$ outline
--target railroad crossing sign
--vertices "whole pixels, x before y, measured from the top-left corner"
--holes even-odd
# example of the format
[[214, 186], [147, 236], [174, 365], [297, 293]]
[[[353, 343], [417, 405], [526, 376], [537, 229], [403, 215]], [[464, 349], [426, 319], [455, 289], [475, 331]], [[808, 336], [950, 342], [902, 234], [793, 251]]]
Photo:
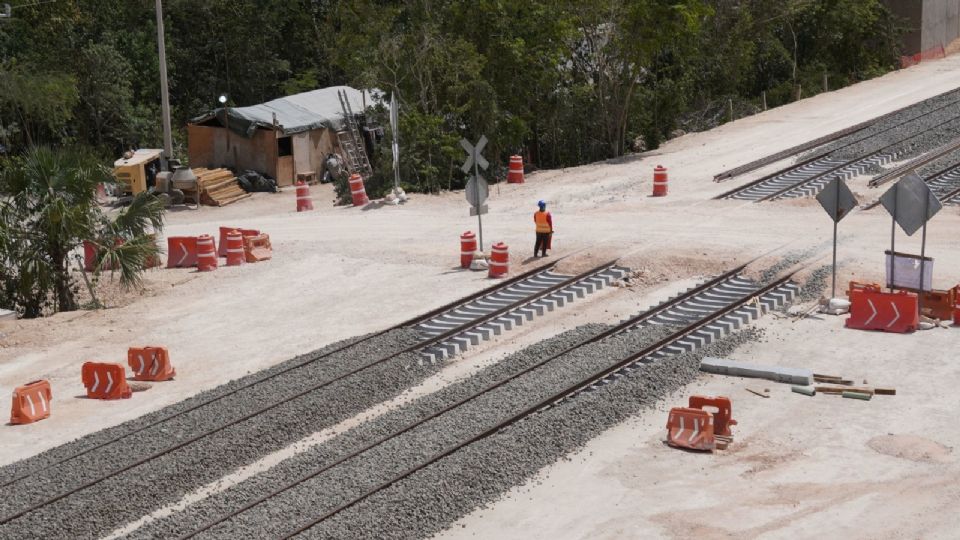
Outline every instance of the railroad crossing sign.
[[839, 177], [835, 177], [816, 197], [818, 201], [834, 222], [833, 231], [832, 287], [831, 292], [831, 299], [836, 297], [836, 264], [837, 242], [837, 223], [859, 204], [854, 195]]
[[480, 168], [486, 170], [490, 164], [481, 153], [489, 140], [482, 134], [476, 145], [472, 145], [467, 139], [461, 139], [460, 144], [469, 155], [460, 169], [468, 175], [473, 168], [473, 175], [468, 181], [465, 191], [466, 200], [471, 204], [470, 215], [476, 215], [478, 219], [478, 238], [480, 251], [483, 252], [482, 220], [481, 215], [487, 213], [488, 209], [484, 203], [489, 195], [486, 181], [479, 172]]

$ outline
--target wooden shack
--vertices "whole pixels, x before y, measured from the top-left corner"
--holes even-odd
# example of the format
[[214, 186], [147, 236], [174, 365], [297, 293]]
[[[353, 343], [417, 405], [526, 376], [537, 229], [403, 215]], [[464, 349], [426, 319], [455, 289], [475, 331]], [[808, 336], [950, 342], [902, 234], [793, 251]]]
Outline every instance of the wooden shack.
[[299, 173], [315, 173], [319, 179], [324, 175], [324, 160], [331, 153], [341, 154], [337, 133], [345, 129], [344, 117], [337, 91], [345, 92], [353, 112], [359, 113], [375, 102], [370, 94], [347, 86], [338, 86], [301, 93], [246, 107], [229, 107], [219, 108], [190, 121], [187, 126], [189, 163], [191, 167], [219, 168], [226, 167], [239, 172], [253, 170], [276, 179], [280, 186], [290, 186]]

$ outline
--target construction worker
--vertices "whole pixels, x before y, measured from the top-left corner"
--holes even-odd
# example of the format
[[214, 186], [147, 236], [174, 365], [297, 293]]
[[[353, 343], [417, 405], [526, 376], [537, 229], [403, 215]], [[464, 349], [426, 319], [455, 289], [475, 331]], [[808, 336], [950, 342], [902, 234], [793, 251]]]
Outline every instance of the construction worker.
[[553, 229], [552, 217], [550, 213], [546, 211], [546, 202], [541, 199], [538, 203], [539, 210], [534, 213], [534, 220], [536, 228], [536, 239], [534, 253], [535, 258], [538, 252], [542, 253], [542, 256], [547, 256], [547, 251], [551, 246], [551, 240]]

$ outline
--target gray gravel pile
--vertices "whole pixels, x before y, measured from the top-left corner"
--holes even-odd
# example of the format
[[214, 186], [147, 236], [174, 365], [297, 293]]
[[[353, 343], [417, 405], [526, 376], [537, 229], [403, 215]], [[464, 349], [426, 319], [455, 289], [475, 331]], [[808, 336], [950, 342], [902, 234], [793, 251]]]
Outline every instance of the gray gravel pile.
[[[286, 401], [274, 409], [237, 424], [102, 482], [91, 488], [0, 526], [0, 537], [83, 538], [105, 533], [180, 498], [187, 493], [267, 454], [352, 416], [403, 391], [438, 370], [439, 366], [420, 364], [415, 352], [406, 354], [299, 398]], [[281, 401], [295, 389], [305, 388], [331, 376], [329, 365], [324, 368], [298, 370], [298, 377], [288, 381], [284, 375], [241, 392], [243, 398], [230, 397], [141, 434], [134, 435], [108, 452], [97, 451], [37, 476], [17, 489], [18, 496], [0, 501], [0, 515], [8, 515], [46, 498], [157, 451], [208, 427], [221, 425], [269, 402]], [[410, 344], [413, 338], [412, 331], [398, 331], [378, 337], [336, 354], [335, 368], [344, 371], [392, 353]]]
[[[817, 268], [809, 274], [803, 284], [800, 292], [797, 297], [797, 302], [806, 302], [819, 299], [831, 284], [832, 272], [832, 265], [824, 265]], [[842, 283], [838, 281], [838, 292], [842, 293], [845, 289]]]
[[[957, 117], [958, 111], [954, 109], [947, 109], [932, 114], [921, 121], [911, 122], [902, 127], [893, 129], [869, 140], [854, 144], [831, 154], [833, 158], [850, 160], [860, 157], [894, 143], [891, 147], [883, 150], [884, 153], [895, 153], [897, 161], [905, 160], [937, 147], [960, 136], [960, 119], [950, 120]], [[936, 125], [947, 120], [949, 121], [941, 125]], [[901, 143], [897, 141], [906, 137]]]
[[[929, 99], [902, 109], [898, 113], [876, 123], [868, 128], [841, 138], [828, 144], [810, 151], [798, 159], [798, 162], [825, 151], [832, 152], [839, 149], [838, 155], [846, 153], [852, 148], [859, 146], [869, 145], [873, 150], [886, 145], [912, 132], [907, 130], [917, 130], [917, 126], [931, 126], [943, 121], [957, 114], [960, 109], [960, 105], [950, 105], [940, 110], [919, 118], [920, 115], [933, 111], [939, 107], [950, 104], [960, 99], [960, 88], [942, 96]], [[849, 148], [841, 149], [842, 146], [863, 139]], [[906, 121], [906, 126], [894, 127]], [[874, 144], [878, 140], [886, 140], [881, 144]], [[848, 160], [861, 154], [851, 155]]]
[[[333, 507], [437, 453], [490, 427], [529, 406], [663, 337], [670, 329], [654, 326], [611, 338], [573, 351], [518, 379], [324, 473], [203, 534], [202, 538], [273, 537], [290, 531], [296, 523]], [[433, 499], [427, 503], [391, 500], [385, 506], [410, 505], [409, 513], [392, 511], [375, 517], [365, 516], [346, 524], [331, 522], [327, 537], [392, 537], [397, 535], [422, 536], [518, 483], [544, 465], [586, 441], [590, 437], [567, 440], [566, 433], [547, 444], [537, 444], [534, 453], [544, 451], [547, 461], [514, 462], [514, 450], [492, 456], [468, 451], [466, 461], [453, 456], [454, 466], [441, 465], [444, 472], [427, 480]], [[142, 531], [145, 536], [160, 537], [185, 532], [182, 527], [202, 516], [218, 515], [316, 467], [333, 462], [332, 456], [345, 455], [347, 448], [360, 446], [356, 440], [367, 441], [391, 432], [394, 427], [423, 417], [427, 402], [418, 402], [352, 431], [331, 442], [284, 463], [269, 472], [167, 521], [164, 526]], [[665, 363], [639, 370], [645, 393], [653, 399], [692, 379], [699, 367], [698, 358], [689, 357], [684, 364]], [[457, 396], [466, 395], [481, 381], [472, 379], [449, 388], [428, 399], [451, 403]], [[501, 362], [494, 370], [510, 365], [529, 365], [530, 356], [540, 356], [540, 352], [527, 349]], [[500, 465], [479, 470], [470, 463], [476, 458]], [[607, 411], [590, 418], [592, 422], [612, 419]], [[449, 487], [463, 480], [465, 485], [461, 490]], [[402, 493], [415, 493], [419, 490], [401, 487]], [[583, 330], [578, 329], [564, 335], [564, 340]], [[601, 395], [607, 390], [601, 389], [585, 395]], [[633, 376], [604, 388], [614, 388]], [[493, 372], [483, 372], [478, 377], [489, 377]]]
[[704, 355], [727, 356], [740, 344], [753, 338], [749, 335], [734, 334], [698, 353], [673, 357], [643, 368], [599, 390], [582, 394], [474, 444], [390, 487], [309, 530], [304, 538], [362, 538], [399, 539], [428, 537], [448, 527], [457, 519], [500, 498], [510, 489], [531, 479], [543, 468], [582, 448], [587, 442], [641, 410], [654, 404], [697, 376], [700, 360]]
[[960, 150], [958, 150], [947, 154], [917, 169], [917, 173], [923, 178], [937, 173], [960, 162]]
[[395, 432], [473, 394], [599, 334], [610, 327], [593, 324], [582, 326], [531, 346], [508, 356], [465, 380], [455, 383], [351, 430], [340, 436], [303, 454], [290, 459], [268, 471], [168, 518], [154, 522], [139, 530], [134, 536], [138, 538], [162, 538], [180, 535], [193, 530], [213, 517], [220, 516], [278, 487], [321, 464], [331, 463], [387, 435]]
[[[85, 450], [95, 447], [148, 425], [190, 408], [211, 399], [217, 398], [238, 388], [264, 379], [291, 366], [316, 359], [328, 353], [366, 338], [368, 336], [360, 336], [336, 342], [317, 350], [291, 359], [264, 370], [233, 380], [215, 388], [202, 392], [182, 401], [115, 426], [101, 430], [48, 450], [36, 455], [0, 468], [0, 485], [26, 474], [42, 469]], [[321, 359], [321, 366], [337, 361], [335, 357]]]

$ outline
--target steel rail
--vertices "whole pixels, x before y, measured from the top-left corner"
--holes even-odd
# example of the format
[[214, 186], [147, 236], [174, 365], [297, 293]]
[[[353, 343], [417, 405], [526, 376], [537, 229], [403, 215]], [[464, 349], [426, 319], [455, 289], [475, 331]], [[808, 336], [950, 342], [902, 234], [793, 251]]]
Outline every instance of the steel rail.
[[[796, 163], [760, 178], [752, 181], [714, 197], [715, 200], [724, 199], [731, 195], [747, 189], [776, 177], [799, 169], [817, 160], [828, 156], [837, 151], [900, 127], [904, 125], [951, 106], [960, 104], [960, 99], [903, 121], [896, 125], [889, 127], [871, 135], [855, 140], [826, 152], [821, 152], [810, 157], [801, 162]], [[932, 126], [937, 127], [951, 120]], [[799, 183], [794, 186], [800, 186], [803, 182]]]
[[[928, 184], [939, 177], [960, 168], [960, 162], [958, 162], [932, 174], [922, 179], [924, 183]], [[877, 199], [860, 207], [861, 210], [870, 210], [881, 204], [880, 200], [878, 197]], [[955, 190], [947, 193], [942, 196], [938, 196], [938, 199], [944, 202], [948, 200], [953, 196], [960, 192], [960, 187]]]
[[597, 335], [570, 346], [526, 368], [480, 390], [402, 428], [380, 438], [357, 450], [276, 489], [226, 514], [207, 522], [199, 528], [179, 537], [182, 540], [191, 538], [215, 526], [241, 514], [307, 481], [388, 441], [412, 430], [440, 416], [527, 374], [574, 350], [628, 330], [673, 307], [724, 282], [737, 276], [748, 265], [744, 264], [722, 274], [623, 322]]
[[[814, 148], [843, 137], [863, 130], [878, 122], [885, 120], [897, 114], [914, 105], [909, 105], [866, 121], [784, 150], [714, 175], [714, 181], [719, 182], [754, 170], [804, 151]], [[927, 101], [945, 96], [957, 90], [953, 89], [931, 97], [923, 101]], [[950, 103], [955, 105], [960, 99]], [[934, 109], [939, 110], [944, 107]]]
[[4, 524], [97, 484], [101, 482], [214, 434], [294, 400], [358, 373], [382, 364], [403, 354], [426, 348], [467, 330], [481, 325], [502, 315], [536, 301], [566, 287], [588, 278], [615, 265], [617, 261], [613, 260], [556, 284], [460, 326], [355, 369], [334, 378], [312, 386], [279, 402], [267, 405], [232, 421], [196, 435], [165, 449], [157, 451], [138, 460], [47, 499], [18, 512], [0, 518], [0, 525]]
[[484, 296], [495, 293], [529, 277], [554, 267], [564, 258], [560, 258], [469, 295], [383, 330], [372, 333], [358, 340], [329, 351], [317, 357], [288, 366], [265, 377], [251, 381], [226, 393], [214, 396], [185, 409], [158, 419], [148, 424], [124, 433], [104, 442], [97, 444], [64, 458], [45, 465], [0, 484], [0, 488], [9, 486], [44, 471], [72, 460], [146, 430], [228, 397], [256, 385], [266, 382], [291, 371], [308, 365], [398, 329], [417, 325], [438, 315], [462, 306]]
[[349, 501], [342, 504], [316, 518], [307, 521], [291, 532], [281, 538], [286, 540], [306, 531], [320, 523], [444, 458], [469, 445], [479, 441], [515, 423], [582, 391], [627, 366], [640, 360], [677, 341], [753, 301], [754, 298], [761, 296], [781, 286], [789, 281], [792, 275], [788, 275], [773, 282], [712, 315], [694, 323], [625, 358], [618, 361], [612, 366], [600, 370], [538, 403], [529, 407], [468, 440], [456, 443], [439, 452], [417, 465], [411, 467], [391, 479], [381, 483]]
[[[789, 186], [787, 186], [775, 192], [758, 199], [754, 202], [763, 202], [775, 199], [788, 192], [811, 183], [816, 180], [827, 176], [834, 173], [840, 169], [850, 166], [882, 153], [887, 150], [908, 140], [924, 134], [919, 132], [901, 138], [885, 146], [871, 152], [864, 154], [828, 170]], [[930, 130], [955, 121], [960, 120], [960, 115], [958, 115], [925, 129]]]
[[896, 168], [882, 174], [872, 179], [868, 182], [868, 186], [874, 188], [879, 186], [897, 177], [901, 176], [908, 171], [915, 169], [938, 159], [944, 155], [960, 148], [960, 137], [939, 147]]

